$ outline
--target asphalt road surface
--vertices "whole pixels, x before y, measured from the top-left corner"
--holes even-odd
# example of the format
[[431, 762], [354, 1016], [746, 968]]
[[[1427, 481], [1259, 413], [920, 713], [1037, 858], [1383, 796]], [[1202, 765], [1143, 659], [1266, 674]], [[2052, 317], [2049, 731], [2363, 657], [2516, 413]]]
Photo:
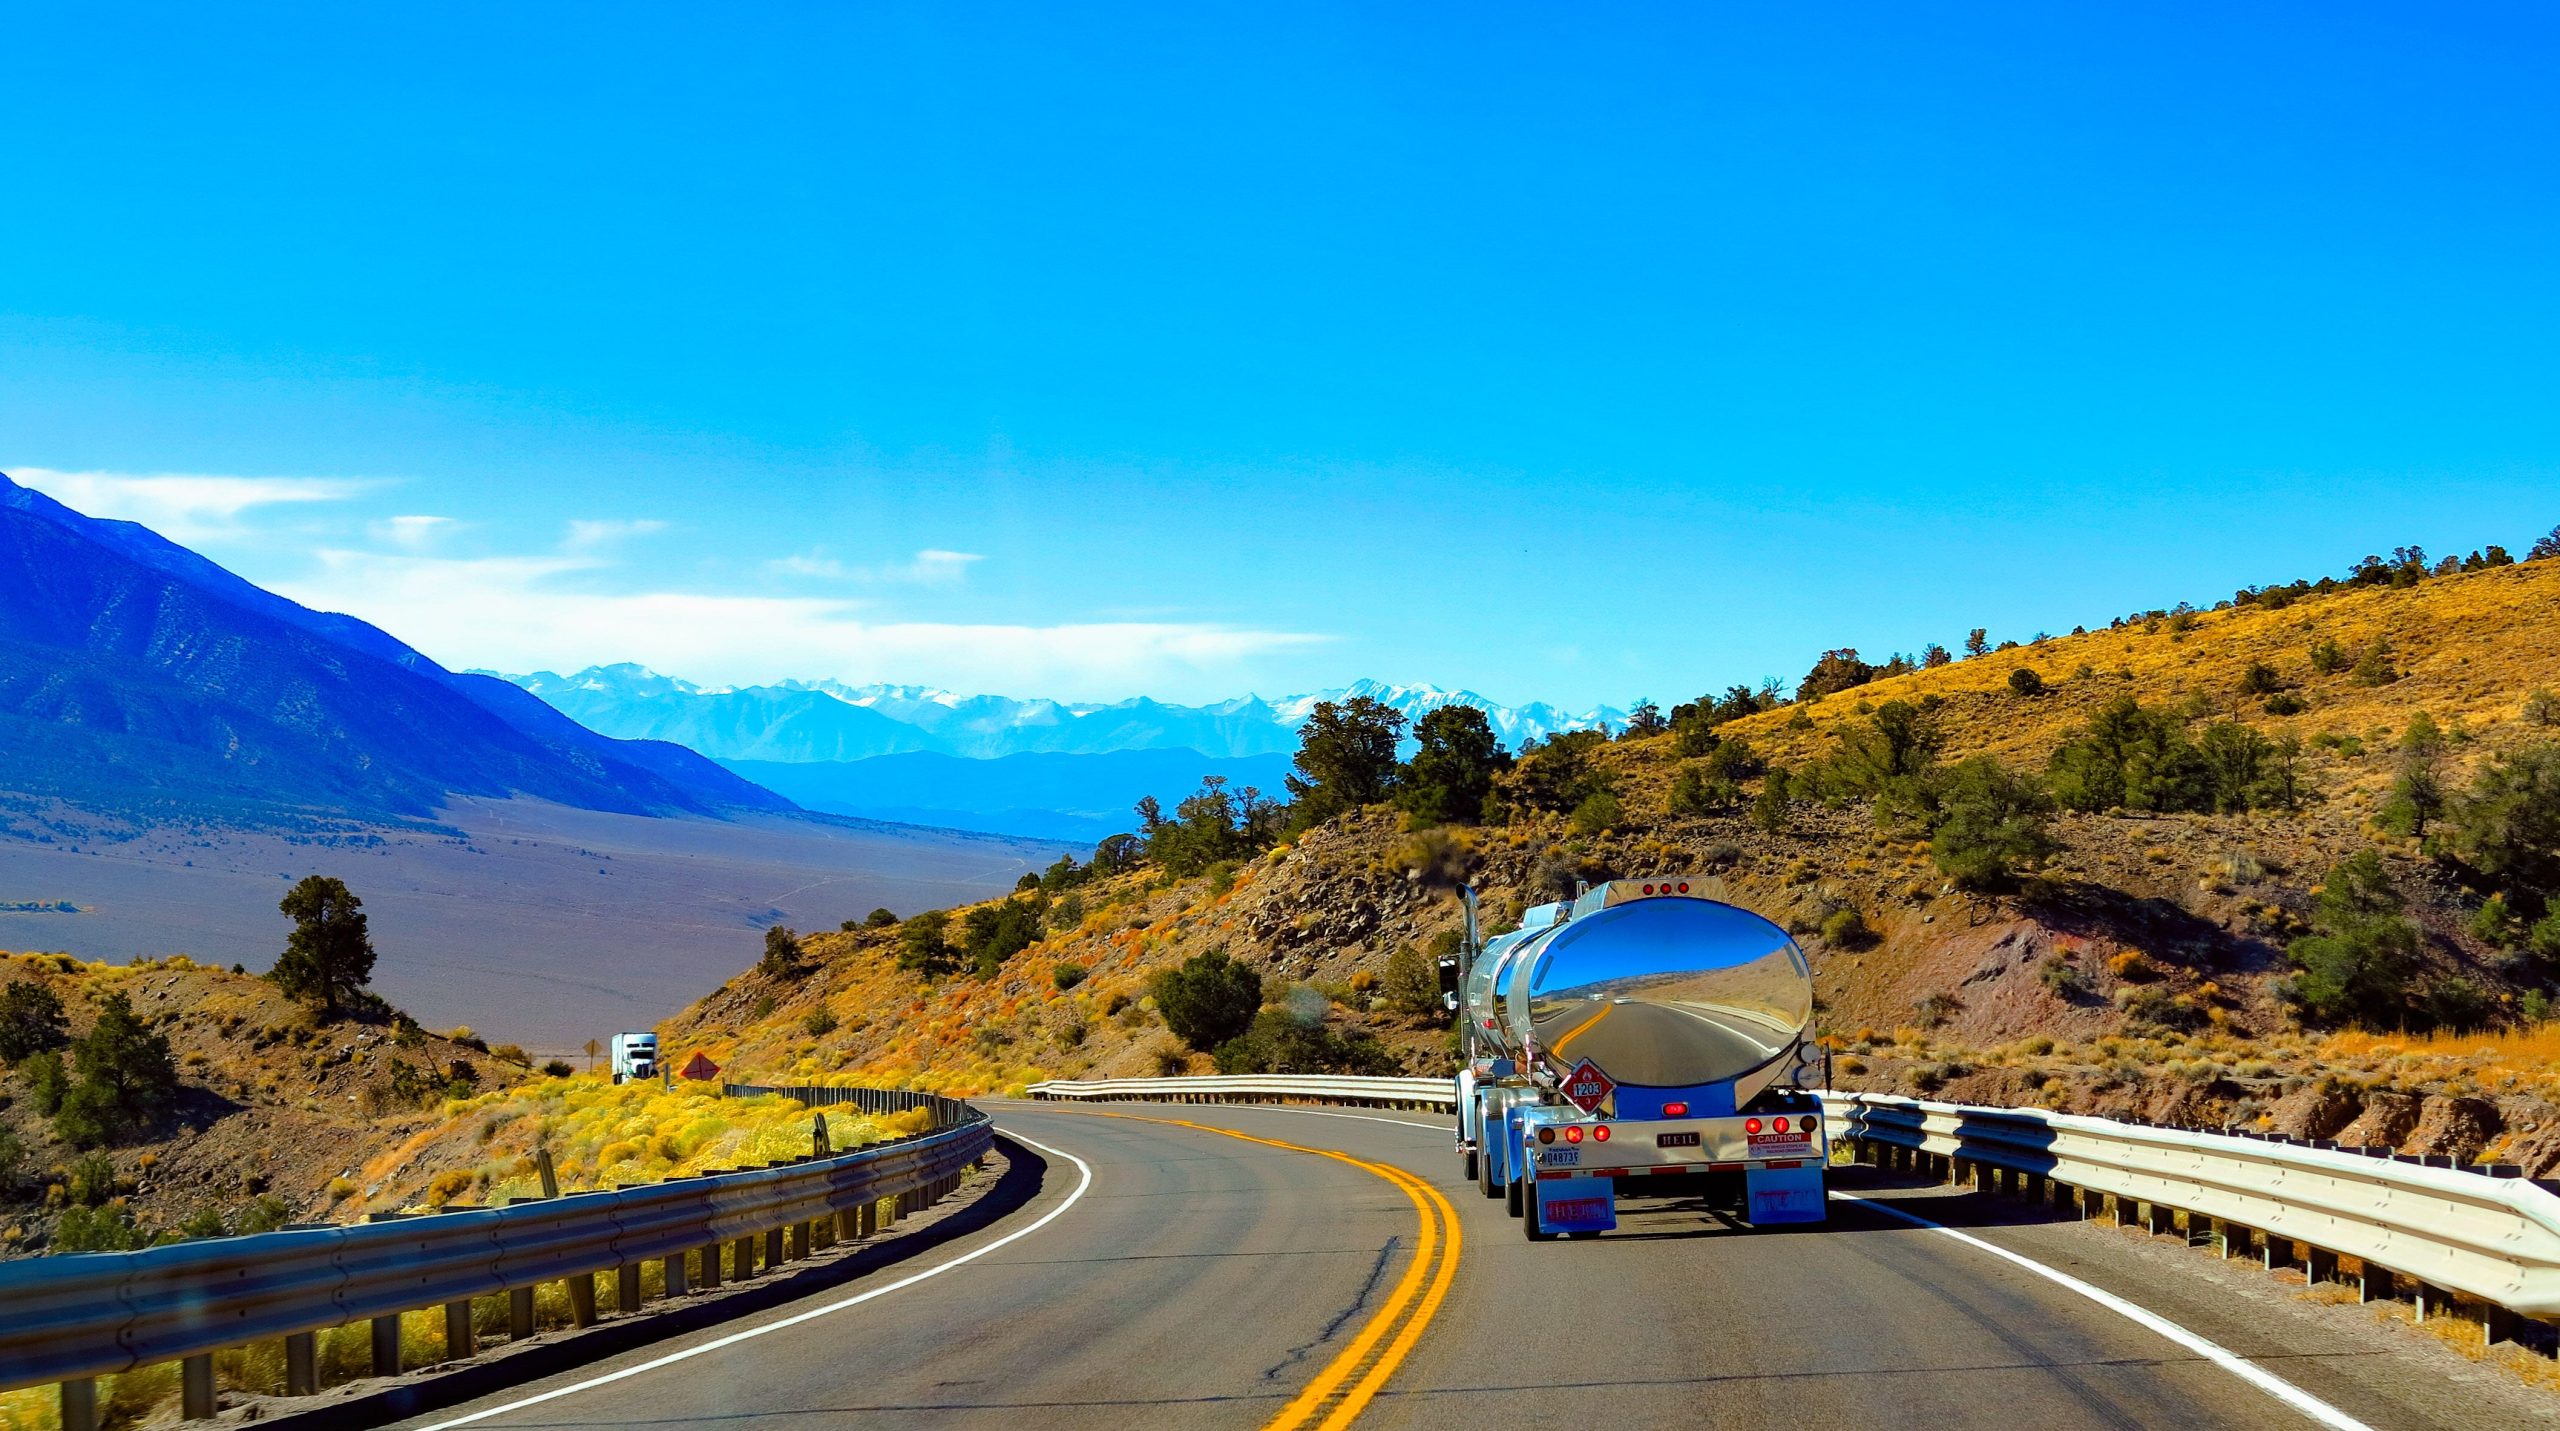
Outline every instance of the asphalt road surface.
[[[2261, 1427], [2294, 1425], [2507, 1426], [2552, 1422], [2560, 1400], [2355, 1308], [2314, 1306], [2268, 1277], [2095, 1226], [2041, 1222], [2014, 1205], [1841, 1168], [1829, 1225], [1780, 1233], [1733, 1228], [1696, 1205], [1632, 1202], [1619, 1231], [1594, 1241], [1537, 1243], [1461, 1177], [1445, 1119], [1413, 1112], [989, 1102], [1012, 1147], [1018, 1208], [921, 1256], [795, 1302], [401, 1424], [530, 1428], [947, 1426], [1116, 1431], [1155, 1426], [1568, 1427]], [[2157, 1319], [2151, 1326], [1992, 1250], [2020, 1255]], [[1905, 1221], [1885, 1206], [1961, 1229], [1976, 1243]]]

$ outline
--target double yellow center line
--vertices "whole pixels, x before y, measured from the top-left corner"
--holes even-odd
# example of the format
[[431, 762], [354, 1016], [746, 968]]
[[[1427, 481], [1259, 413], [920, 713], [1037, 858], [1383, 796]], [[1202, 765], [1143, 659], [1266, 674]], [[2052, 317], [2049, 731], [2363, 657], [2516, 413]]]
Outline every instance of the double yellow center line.
[[1414, 1204], [1419, 1224], [1416, 1253], [1387, 1299], [1336, 1357], [1266, 1425], [1265, 1431], [1337, 1431], [1352, 1424], [1411, 1352], [1446, 1297], [1456, 1271], [1462, 1237], [1455, 1209], [1442, 1194], [1418, 1177], [1399, 1168], [1331, 1150], [1300, 1145], [1190, 1121], [1088, 1110], [1098, 1114], [1210, 1132], [1273, 1148], [1327, 1158], [1357, 1167], [1396, 1186]]

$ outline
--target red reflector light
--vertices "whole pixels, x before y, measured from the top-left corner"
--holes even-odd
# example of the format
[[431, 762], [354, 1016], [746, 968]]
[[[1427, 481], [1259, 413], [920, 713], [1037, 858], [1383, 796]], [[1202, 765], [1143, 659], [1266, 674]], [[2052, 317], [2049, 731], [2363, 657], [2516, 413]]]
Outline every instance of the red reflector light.
[[1577, 1144], [1583, 1141], [1583, 1130], [1578, 1127], [1568, 1127], [1565, 1131], [1565, 1136], [1568, 1143]]
[[1690, 887], [1688, 883], [1683, 882], [1678, 885], [1678, 892], [1684, 894], [1689, 893]]
[[1789, 1131], [1789, 1119], [1785, 1116], [1779, 1116], [1774, 1119], [1774, 1131], [1782, 1133]]
[[1759, 1134], [1762, 1130], [1762, 1123], [1760, 1119], [1754, 1117], [1746, 1119], [1745, 1126], [1746, 1134]]
[[1593, 1137], [1600, 1142], [1607, 1142], [1610, 1138], [1610, 1130], [1606, 1125], [1597, 1127], [1593, 1131]]
[[1543, 1144], [1551, 1144], [1554, 1140], [1554, 1129], [1547, 1127], [1543, 1127], [1538, 1130], [1538, 1141]]
[[1655, 893], [1654, 885], [1647, 884], [1642, 887], [1642, 894], [1649, 896]]
[[1684, 1102], [1671, 1102], [1663, 1105], [1662, 1112], [1665, 1117], [1674, 1118], [1687, 1117], [1690, 1107]]

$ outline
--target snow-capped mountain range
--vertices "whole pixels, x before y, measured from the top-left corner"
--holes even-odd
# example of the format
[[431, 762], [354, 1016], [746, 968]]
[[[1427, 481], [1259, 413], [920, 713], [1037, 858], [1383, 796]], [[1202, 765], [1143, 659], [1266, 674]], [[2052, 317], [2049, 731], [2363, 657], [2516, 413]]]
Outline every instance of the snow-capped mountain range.
[[1482, 709], [1499, 737], [1511, 748], [1567, 730], [1623, 727], [1625, 713], [1607, 706], [1576, 714], [1542, 703], [1506, 707], [1466, 691], [1362, 680], [1342, 689], [1268, 700], [1252, 695], [1204, 706], [1173, 705], [1144, 698], [1097, 704], [958, 693], [918, 686], [792, 680], [765, 686], [704, 687], [629, 664], [592, 667], [567, 676], [544, 672], [504, 677], [590, 728], [611, 736], [672, 741], [722, 761], [841, 762], [918, 752], [987, 760], [1028, 753], [1093, 754], [1148, 750], [1187, 750], [1222, 759], [1295, 752], [1298, 730], [1318, 702], [1368, 695], [1416, 719], [1433, 709], [1460, 703]]

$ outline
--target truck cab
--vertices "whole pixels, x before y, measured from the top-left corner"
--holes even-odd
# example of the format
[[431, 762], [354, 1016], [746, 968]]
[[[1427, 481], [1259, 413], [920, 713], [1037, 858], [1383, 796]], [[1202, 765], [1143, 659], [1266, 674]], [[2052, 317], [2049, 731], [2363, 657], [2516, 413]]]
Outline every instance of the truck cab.
[[611, 1042], [612, 1078], [616, 1084], [655, 1078], [659, 1073], [658, 1041], [654, 1032], [624, 1032], [615, 1034]]

